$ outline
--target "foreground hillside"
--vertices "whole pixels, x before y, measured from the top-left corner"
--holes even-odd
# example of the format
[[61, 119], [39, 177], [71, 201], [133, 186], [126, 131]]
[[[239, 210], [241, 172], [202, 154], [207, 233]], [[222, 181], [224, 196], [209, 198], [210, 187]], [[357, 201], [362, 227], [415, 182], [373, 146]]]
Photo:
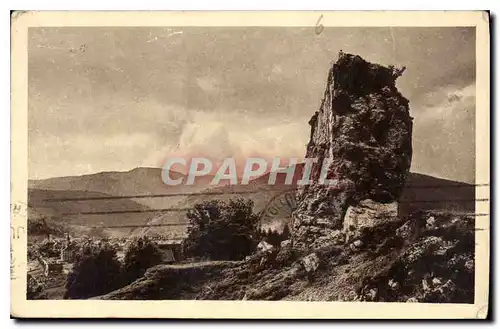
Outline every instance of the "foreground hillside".
[[381, 225], [359, 232], [346, 243], [344, 234], [339, 231], [335, 243], [325, 247], [300, 253], [286, 245], [271, 252], [256, 254], [246, 261], [236, 262], [212, 262], [177, 265], [160, 265], [148, 270], [143, 277], [133, 283], [99, 298], [106, 299], [144, 299], [269, 300], [353, 301], [474, 303], [474, 218], [441, 212], [422, 212], [405, 219], [392, 219]]

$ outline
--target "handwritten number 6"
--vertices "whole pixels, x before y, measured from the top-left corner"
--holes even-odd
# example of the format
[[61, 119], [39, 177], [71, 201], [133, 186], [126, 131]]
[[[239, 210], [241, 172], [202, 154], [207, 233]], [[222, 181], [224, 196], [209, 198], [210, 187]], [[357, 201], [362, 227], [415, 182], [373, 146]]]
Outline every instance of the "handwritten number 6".
[[320, 35], [322, 32], [324, 28], [324, 27], [321, 23], [320, 25], [321, 20], [322, 22], [323, 16], [322, 14], [318, 19], [316, 23], [315, 29], [315, 33], [316, 35]]

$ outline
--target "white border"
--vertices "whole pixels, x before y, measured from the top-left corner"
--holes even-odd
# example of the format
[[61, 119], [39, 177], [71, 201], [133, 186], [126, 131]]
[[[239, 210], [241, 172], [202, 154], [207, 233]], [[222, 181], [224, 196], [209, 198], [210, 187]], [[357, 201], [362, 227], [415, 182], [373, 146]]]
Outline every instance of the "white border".
[[[13, 26], [12, 50], [14, 74], [12, 78], [12, 87], [14, 94], [12, 101], [12, 203], [26, 203], [27, 179], [27, 88], [27, 64], [26, 43], [28, 26], [177, 26], [181, 25], [204, 26], [314, 26], [320, 14], [324, 15], [323, 25], [330, 26], [477, 26], [477, 46], [476, 167], [476, 182], [489, 181], [489, 40], [487, 16], [479, 12], [370, 12], [287, 12], [283, 13], [271, 12], [210, 12], [181, 13], [165, 12], [121, 12], [109, 13], [81, 12], [77, 13], [65, 12], [31, 12], [19, 16]], [[159, 301], [26, 301], [24, 292], [26, 283], [25, 275], [11, 282], [13, 288], [11, 308], [12, 315], [35, 317], [115, 317], [120, 316], [144, 318], [155, 317], [186, 317], [247, 318], [251, 317], [266, 318], [404, 318], [412, 317], [429, 318], [457, 317], [462, 318], [475, 318], [485, 316], [481, 312], [487, 303], [489, 242], [489, 217], [480, 217], [476, 234], [477, 247], [476, 252], [476, 305], [441, 304], [302, 302], [246, 302]], [[22, 274], [26, 264], [26, 237], [11, 241], [19, 260], [16, 265]], [[13, 225], [22, 225], [26, 220], [22, 214], [12, 218]], [[489, 212], [488, 203], [478, 204], [477, 212]], [[489, 194], [476, 197], [490, 197]]]

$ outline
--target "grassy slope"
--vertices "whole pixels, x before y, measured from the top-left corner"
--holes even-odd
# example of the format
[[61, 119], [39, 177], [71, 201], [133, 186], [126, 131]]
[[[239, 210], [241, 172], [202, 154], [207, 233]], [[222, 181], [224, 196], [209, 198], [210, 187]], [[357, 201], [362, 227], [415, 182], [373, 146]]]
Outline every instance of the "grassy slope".
[[[108, 200], [96, 200], [66, 201], [48, 202], [43, 200], [51, 199], [68, 198], [81, 198], [106, 197], [107, 195], [102, 193], [81, 191], [29, 189], [28, 194], [29, 213], [28, 220], [39, 220], [43, 217], [49, 226], [53, 223], [61, 224], [75, 228], [80, 227], [90, 228], [95, 225], [122, 225], [144, 223], [151, 217], [151, 213], [114, 214], [98, 215], [89, 215], [85, 214], [69, 215], [64, 213], [96, 212], [115, 210], [146, 210], [149, 208], [128, 199]], [[131, 229], [116, 229], [112, 232], [120, 235], [129, 233]]]

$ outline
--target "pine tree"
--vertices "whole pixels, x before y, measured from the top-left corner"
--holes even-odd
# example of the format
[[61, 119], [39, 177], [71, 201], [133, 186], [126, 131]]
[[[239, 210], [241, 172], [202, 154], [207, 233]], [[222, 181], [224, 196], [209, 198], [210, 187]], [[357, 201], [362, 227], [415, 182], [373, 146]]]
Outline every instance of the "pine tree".
[[290, 230], [288, 225], [285, 225], [281, 234], [281, 241], [284, 241], [289, 239], [290, 237]]

